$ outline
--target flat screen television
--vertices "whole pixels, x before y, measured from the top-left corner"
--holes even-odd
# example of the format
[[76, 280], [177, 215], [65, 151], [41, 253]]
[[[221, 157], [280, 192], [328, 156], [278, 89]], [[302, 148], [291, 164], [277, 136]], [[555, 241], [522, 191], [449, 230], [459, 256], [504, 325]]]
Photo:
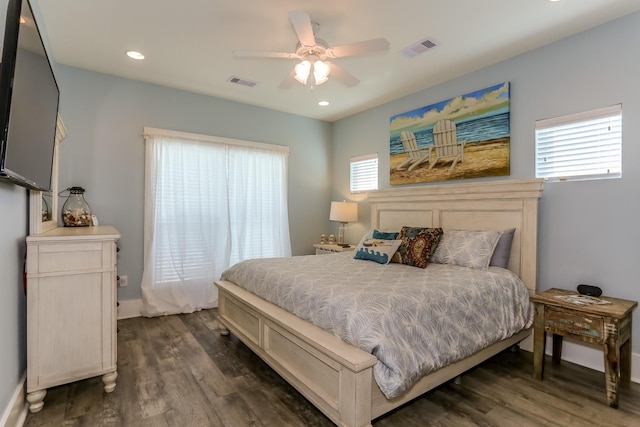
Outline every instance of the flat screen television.
[[7, 10], [0, 76], [0, 178], [5, 179], [27, 188], [45, 191], [50, 191], [59, 97], [59, 89], [39, 30], [30, 4], [28, 0], [9, 0]]

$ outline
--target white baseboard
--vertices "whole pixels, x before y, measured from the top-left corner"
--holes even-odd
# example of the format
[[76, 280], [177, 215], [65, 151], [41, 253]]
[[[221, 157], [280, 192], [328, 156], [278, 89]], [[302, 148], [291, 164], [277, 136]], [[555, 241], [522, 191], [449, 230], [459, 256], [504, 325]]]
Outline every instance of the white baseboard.
[[5, 409], [0, 420], [0, 427], [22, 427], [27, 415], [28, 406], [25, 397], [26, 371], [13, 394], [8, 406]]
[[[596, 347], [587, 345], [576, 341], [563, 340], [562, 351], [562, 360], [577, 364], [604, 373], [604, 357], [603, 350]], [[640, 354], [636, 353], [632, 353], [631, 358], [631, 382], [640, 383]], [[520, 348], [529, 352], [533, 352], [533, 336], [531, 335], [520, 343]], [[552, 337], [548, 335], [545, 349], [546, 355], [552, 355]]]
[[131, 300], [123, 300], [119, 301], [119, 306], [117, 312], [117, 316], [118, 320], [136, 317], [141, 317], [140, 311], [142, 306], [142, 299], [133, 299]]

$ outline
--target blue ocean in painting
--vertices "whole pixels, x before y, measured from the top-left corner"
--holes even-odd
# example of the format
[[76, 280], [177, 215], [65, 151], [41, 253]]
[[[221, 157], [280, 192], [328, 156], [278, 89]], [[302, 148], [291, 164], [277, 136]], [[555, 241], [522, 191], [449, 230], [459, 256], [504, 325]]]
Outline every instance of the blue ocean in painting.
[[[481, 117], [477, 117], [465, 120], [455, 122], [457, 129], [457, 139], [469, 142], [487, 141], [492, 139], [510, 137], [510, 114], [508, 110], [502, 113]], [[433, 126], [426, 127], [414, 132], [419, 147], [425, 147], [430, 145], [434, 145], [433, 136]], [[404, 152], [400, 139], [399, 134], [391, 136], [390, 141], [390, 154], [398, 154]]]

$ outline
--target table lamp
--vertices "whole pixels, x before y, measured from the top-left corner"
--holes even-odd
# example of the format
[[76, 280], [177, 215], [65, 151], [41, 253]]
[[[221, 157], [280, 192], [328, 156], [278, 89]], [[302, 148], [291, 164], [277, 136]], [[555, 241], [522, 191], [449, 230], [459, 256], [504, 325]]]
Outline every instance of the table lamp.
[[331, 221], [339, 221], [340, 225], [338, 239], [338, 245], [345, 247], [350, 246], [347, 242], [347, 223], [357, 221], [358, 217], [357, 208], [357, 203], [353, 202], [347, 202], [345, 201], [341, 202], [331, 201], [330, 218]]

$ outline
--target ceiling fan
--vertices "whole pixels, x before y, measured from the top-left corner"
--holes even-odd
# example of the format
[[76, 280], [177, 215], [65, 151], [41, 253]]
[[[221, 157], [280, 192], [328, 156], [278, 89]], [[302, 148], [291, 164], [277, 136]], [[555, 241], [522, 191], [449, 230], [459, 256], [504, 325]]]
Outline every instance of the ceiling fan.
[[272, 58], [295, 59], [301, 60], [287, 77], [280, 83], [279, 87], [288, 87], [296, 80], [305, 85], [308, 83], [312, 86], [322, 84], [328, 80], [329, 75], [349, 87], [357, 85], [360, 81], [354, 76], [326, 59], [331, 59], [379, 52], [388, 50], [389, 42], [383, 38], [374, 39], [331, 47], [323, 40], [315, 37], [316, 32], [319, 25], [312, 22], [308, 14], [303, 11], [289, 11], [289, 18], [299, 40], [294, 53], [242, 50], [234, 50], [233, 55], [239, 58]]

